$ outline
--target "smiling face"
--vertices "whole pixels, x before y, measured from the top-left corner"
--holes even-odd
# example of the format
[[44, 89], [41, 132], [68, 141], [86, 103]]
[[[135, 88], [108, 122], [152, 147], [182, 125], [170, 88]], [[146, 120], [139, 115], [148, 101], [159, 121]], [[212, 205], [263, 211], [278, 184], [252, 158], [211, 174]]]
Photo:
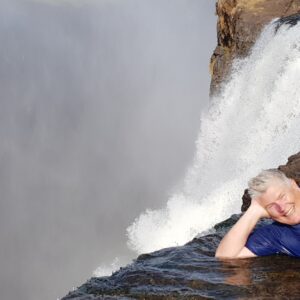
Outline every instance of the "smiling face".
[[266, 209], [272, 219], [278, 222], [291, 225], [300, 224], [300, 189], [294, 180], [290, 180], [291, 185], [288, 185], [275, 179], [273, 182], [267, 189], [258, 199], [259, 203]]

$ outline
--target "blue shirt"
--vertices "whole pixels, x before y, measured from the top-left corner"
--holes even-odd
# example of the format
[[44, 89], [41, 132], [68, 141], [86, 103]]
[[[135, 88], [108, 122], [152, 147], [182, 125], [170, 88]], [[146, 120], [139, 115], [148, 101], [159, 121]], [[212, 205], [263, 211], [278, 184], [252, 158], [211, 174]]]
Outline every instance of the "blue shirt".
[[287, 254], [287, 255], [300, 257], [300, 224], [294, 225], [288, 225], [275, 222], [274, 223], [258, 228], [251, 233], [249, 237], [245, 246], [251, 251], [258, 256], [262, 256], [276, 254]]

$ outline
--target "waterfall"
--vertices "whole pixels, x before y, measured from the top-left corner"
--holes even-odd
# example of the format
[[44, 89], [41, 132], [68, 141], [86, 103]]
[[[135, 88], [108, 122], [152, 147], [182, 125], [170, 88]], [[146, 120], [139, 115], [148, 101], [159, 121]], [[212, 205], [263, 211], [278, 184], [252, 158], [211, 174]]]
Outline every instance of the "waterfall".
[[137, 218], [127, 229], [129, 247], [139, 253], [144, 253], [171, 246], [181, 245], [189, 241], [196, 235], [209, 229], [216, 223], [240, 211], [241, 197], [249, 179], [263, 169], [276, 167], [280, 164], [284, 164], [289, 156], [299, 151], [300, 147], [300, 142], [297, 131], [300, 127], [300, 87], [299, 83], [300, 73], [300, 24], [290, 27], [284, 23], [276, 32], [276, 20], [265, 27], [248, 57], [234, 61], [231, 74], [218, 95], [211, 98], [209, 107], [201, 114], [201, 122], [194, 161], [188, 170], [184, 182], [184, 187], [169, 198], [165, 206], [157, 211], [148, 209]]

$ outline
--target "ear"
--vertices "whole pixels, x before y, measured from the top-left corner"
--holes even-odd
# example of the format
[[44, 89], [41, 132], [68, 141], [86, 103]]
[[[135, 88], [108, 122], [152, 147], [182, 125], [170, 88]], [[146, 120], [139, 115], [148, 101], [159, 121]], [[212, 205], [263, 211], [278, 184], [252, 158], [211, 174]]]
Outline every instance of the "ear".
[[299, 187], [297, 183], [294, 179], [290, 179], [291, 181], [292, 187], [298, 189], [299, 189]]

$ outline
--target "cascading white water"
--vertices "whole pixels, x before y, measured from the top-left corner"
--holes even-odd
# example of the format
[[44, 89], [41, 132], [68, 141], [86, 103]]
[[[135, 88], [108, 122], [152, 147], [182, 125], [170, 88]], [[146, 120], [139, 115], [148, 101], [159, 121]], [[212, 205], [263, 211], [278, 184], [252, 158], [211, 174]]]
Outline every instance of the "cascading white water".
[[139, 253], [150, 252], [161, 248], [183, 244], [189, 241], [198, 233], [208, 229], [218, 222], [240, 211], [241, 197], [250, 177], [254, 176], [262, 169], [275, 167], [286, 162], [287, 157], [299, 151], [300, 147], [300, 140], [297, 132], [300, 127], [300, 87], [299, 83], [300, 73], [300, 25], [296, 25], [290, 28], [286, 25], [282, 25], [275, 35], [275, 25], [274, 21], [266, 27], [247, 58], [235, 61], [230, 79], [222, 88], [222, 92], [211, 100], [210, 106], [206, 112], [202, 114], [201, 125], [194, 162], [187, 173], [183, 190], [179, 193], [174, 194], [167, 202], [166, 207], [159, 210], [147, 210], [134, 221], [132, 225], [127, 228], [129, 247]]

